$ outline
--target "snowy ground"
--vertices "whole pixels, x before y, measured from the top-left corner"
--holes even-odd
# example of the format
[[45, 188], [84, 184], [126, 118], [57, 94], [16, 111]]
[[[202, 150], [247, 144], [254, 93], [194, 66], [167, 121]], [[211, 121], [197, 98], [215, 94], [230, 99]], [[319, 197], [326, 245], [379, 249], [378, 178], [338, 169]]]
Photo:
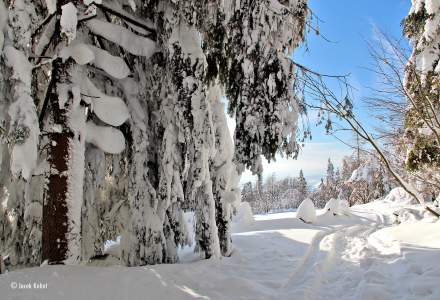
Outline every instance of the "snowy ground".
[[[219, 260], [199, 261], [188, 251], [182, 251], [182, 263], [178, 265], [163, 265], [133, 268], [117, 266], [106, 267], [88, 266], [67, 267], [59, 266], [48, 266], [12, 272], [0, 276], [0, 299], [31, 299], [35, 300], [70, 299], [160, 299], [164, 300], [185, 299], [369, 299], [440, 299], [440, 263], [440, 222], [434, 223], [432, 218], [425, 216], [420, 208], [390, 201], [377, 201], [370, 204], [353, 207], [347, 216], [335, 216], [321, 213], [315, 225], [308, 225], [295, 218], [295, 212], [255, 216], [254, 224], [235, 224], [233, 239], [235, 249], [232, 257]], [[399, 210], [402, 223], [397, 226], [393, 213]], [[42, 289], [34, 289], [33, 283], [42, 283]], [[29, 283], [32, 287], [27, 289]]]

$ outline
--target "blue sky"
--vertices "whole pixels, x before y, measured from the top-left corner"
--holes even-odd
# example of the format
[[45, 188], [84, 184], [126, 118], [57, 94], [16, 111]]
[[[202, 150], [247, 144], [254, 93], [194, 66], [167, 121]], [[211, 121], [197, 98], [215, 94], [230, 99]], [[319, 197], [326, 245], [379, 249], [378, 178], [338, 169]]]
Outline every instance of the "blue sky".
[[[309, 0], [309, 7], [322, 21], [319, 25], [320, 32], [327, 38], [336, 43], [330, 43], [310, 31], [307, 36], [307, 49], [303, 46], [295, 51], [294, 59], [298, 62], [321, 73], [334, 74], [342, 74], [351, 73], [351, 82], [357, 89], [356, 98], [360, 99], [368, 94], [367, 86], [373, 86], [375, 81], [375, 75], [364, 68], [371, 66], [372, 62], [369, 56], [366, 41], [374, 40], [375, 27], [394, 37], [401, 37], [401, 22], [408, 12], [411, 4], [411, 0]], [[351, 149], [337, 141], [334, 137], [325, 135], [323, 127], [314, 127], [314, 122], [311, 118], [313, 139], [305, 145], [297, 160], [289, 160], [279, 157], [276, 163], [264, 163], [264, 178], [274, 173], [279, 178], [290, 176], [297, 176], [300, 169], [303, 169], [305, 176], [311, 184], [316, 184], [325, 172], [329, 156], [338, 167], [342, 157], [351, 153]], [[365, 123], [369, 123], [372, 119], [361, 103], [355, 103], [355, 107]], [[249, 172], [242, 175], [242, 183], [256, 180]]]

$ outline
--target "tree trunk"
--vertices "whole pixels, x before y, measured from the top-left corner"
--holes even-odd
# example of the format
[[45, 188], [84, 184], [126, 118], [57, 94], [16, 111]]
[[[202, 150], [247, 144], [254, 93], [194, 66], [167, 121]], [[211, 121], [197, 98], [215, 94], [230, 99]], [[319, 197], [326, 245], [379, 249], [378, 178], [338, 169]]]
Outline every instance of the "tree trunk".
[[[53, 62], [52, 77], [54, 83], [49, 91], [50, 113], [53, 121], [48, 128], [49, 146], [48, 161], [50, 166], [50, 170], [47, 175], [47, 190], [43, 211], [42, 258], [50, 263], [75, 263], [81, 258], [81, 242], [80, 238], [81, 230], [81, 212], [83, 192], [85, 140], [84, 131], [86, 119], [85, 111], [80, 104], [81, 99], [78, 78], [83, 77], [80, 69], [76, 68], [73, 59], [63, 60], [59, 58]], [[58, 20], [54, 31], [55, 51], [69, 44], [67, 38], [62, 34], [60, 21]], [[57, 15], [62, 16], [62, 7], [70, 2], [76, 5], [80, 1], [58, 0], [57, 5]], [[67, 88], [67, 95], [59, 95], [59, 91]], [[60, 101], [62, 96], [68, 98]]]
[[220, 245], [221, 254], [227, 257], [231, 255], [232, 248], [232, 244], [230, 228], [230, 211], [229, 204], [225, 203], [223, 199], [222, 199], [216, 195], [216, 199], [215, 203], [216, 209], [216, 222], [217, 226]]
[[[55, 124], [61, 127], [61, 132], [52, 132], [49, 136], [49, 155], [48, 159], [50, 166], [50, 172], [48, 176], [47, 191], [46, 200], [43, 207], [43, 223], [42, 246], [42, 260], [47, 260], [51, 263], [60, 263], [67, 258], [67, 241], [68, 219], [67, 215], [68, 211], [67, 204], [68, 176], [68, 160], [70, 155], [69, 146], [72, 135], [69, 131], [67, 124], [67, 110], [59, 108], [58, 97], [55, 84], [50, 96], [51, 107]], [[60, 60], [54, 61], [52, 77], [54, 75], [56, 83], [67, 82], [67, 72], [68, 66]]]

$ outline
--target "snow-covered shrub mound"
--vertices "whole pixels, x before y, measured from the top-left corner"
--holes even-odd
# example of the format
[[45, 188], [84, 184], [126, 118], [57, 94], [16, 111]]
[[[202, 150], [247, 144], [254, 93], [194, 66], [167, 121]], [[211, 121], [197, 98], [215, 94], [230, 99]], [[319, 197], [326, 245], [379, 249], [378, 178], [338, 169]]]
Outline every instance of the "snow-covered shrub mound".
[[391, 202], [403, 204], [408, 205], [413, 204], [417, 204], [417, 201], [401, 187], [393, 188], [390, 192], [384, 199], [385, 202]]
[[343, 215], [348, 213], [349, 211], [349, 205], [348, 201], [332, 198], [326, 204], [324, 208], [325, 213], [333, 215]]
[[331, 198], [325, 205], [324, 210], [326, 213], [328, 212], [332, 214], [340, 214], [340, 207], [339, 200], [334, 198]]
[[252, 209], [249, 203], [247, 202], [241, 202], [239, 206], [238, 207], [237, 212], [233, 219], [234, 224], [239, 227], [244, 226], [248, 226], [253, 224], [254, 223], [254, 219]]
[[394, 212], [393, 215], [395, 216], [397, 224], [398, 223], [409, 223], [416, 222], [423, 219], [425, 216], [425, 212], [429, 214], [431, 214], [423, 209], [419, 209], [403, 208]]
[[316, 222], [316, 210], [314, 205], [311, 199], [307, 198], [308, 199], [303, 200], [301, 204], [299, 206], [297, 212], [297, 218], [307, 223], [312, 223]]

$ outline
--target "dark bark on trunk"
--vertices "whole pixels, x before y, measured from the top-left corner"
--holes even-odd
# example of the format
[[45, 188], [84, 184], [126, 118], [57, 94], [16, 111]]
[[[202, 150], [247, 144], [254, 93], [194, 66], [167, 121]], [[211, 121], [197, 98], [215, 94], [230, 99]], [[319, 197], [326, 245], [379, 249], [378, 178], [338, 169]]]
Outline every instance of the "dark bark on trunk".
[[[62, 128], [62, 132], [54, 132], [49, 135], [49, 155], [48, 159], [50, 166], [50, 173], [48, 177], [46, 200], [43, 207], [42, 255], [43, 261], [47, 260], [51, 263], [60, 263], [66, 259], [68, 249], [66, 235], [68, 231], [68, 209], [67, 205], [68, 173], [68, 161], [70, 156], [69, 149], [70, 140], [73, 136], [67, 124], [67, 113], [66, 109], [60, 109], [58, 99], [58, 95], [56, 89], [57, 84], [55, 84], [51, 92], [50, 98], [50, 102], [54, 123]], [[53, 75], [56, 83], [61, 83], [68, 81], [69, 62], [64, 63], [59, 60], [54, 61], [52, 77]]]
[[231, 239], [229, 231], [229, 220], [227, 220], [227, 213], [220, 195], [215, 195], [216, 218], [216, 222], [218, 230], [218, 234], [221, 252], [222, 256], [230, 256], [230, 250]]
[[[52, 83], [49, 98], [50, 110], [53, 119], [53, 123], [60, 127], [61, 132], [52, 132], [49, 136], [49, 153], [48, 160], [50, 165], [50, 169], [47, 180], [47, 190], [43, 208], [42, 235], [42, 261], [46, 260], [51, 264], [62, 263], [67, 258], [68, 250], [68, 243], [67, 239], [68, 229], [68, 208], [67, 203], [69, 158], [71, 158], [70, 148], [71, 140], [74, 136], [68, 125], [68, 106], [73, 95], [69, 94], [69, 99], [64, 108], [60, 108], [57, 89], [57, 85], [63, 83], [70, 84], [70, 73], [73, 62], [71, 59], [64, 62], [59, 58], [53, 62], [52, 75]], [[65, 42], [62, 37], [60, 21], [58, 19], [53, 38], [56, 43], [53, 44], [58, 45]], [[58, 0], [57, 5], [57, 15], [61, 17], [62, 11], [62, 6], [70, 2], [76, 5], [78, 1], [66, 0]]]

